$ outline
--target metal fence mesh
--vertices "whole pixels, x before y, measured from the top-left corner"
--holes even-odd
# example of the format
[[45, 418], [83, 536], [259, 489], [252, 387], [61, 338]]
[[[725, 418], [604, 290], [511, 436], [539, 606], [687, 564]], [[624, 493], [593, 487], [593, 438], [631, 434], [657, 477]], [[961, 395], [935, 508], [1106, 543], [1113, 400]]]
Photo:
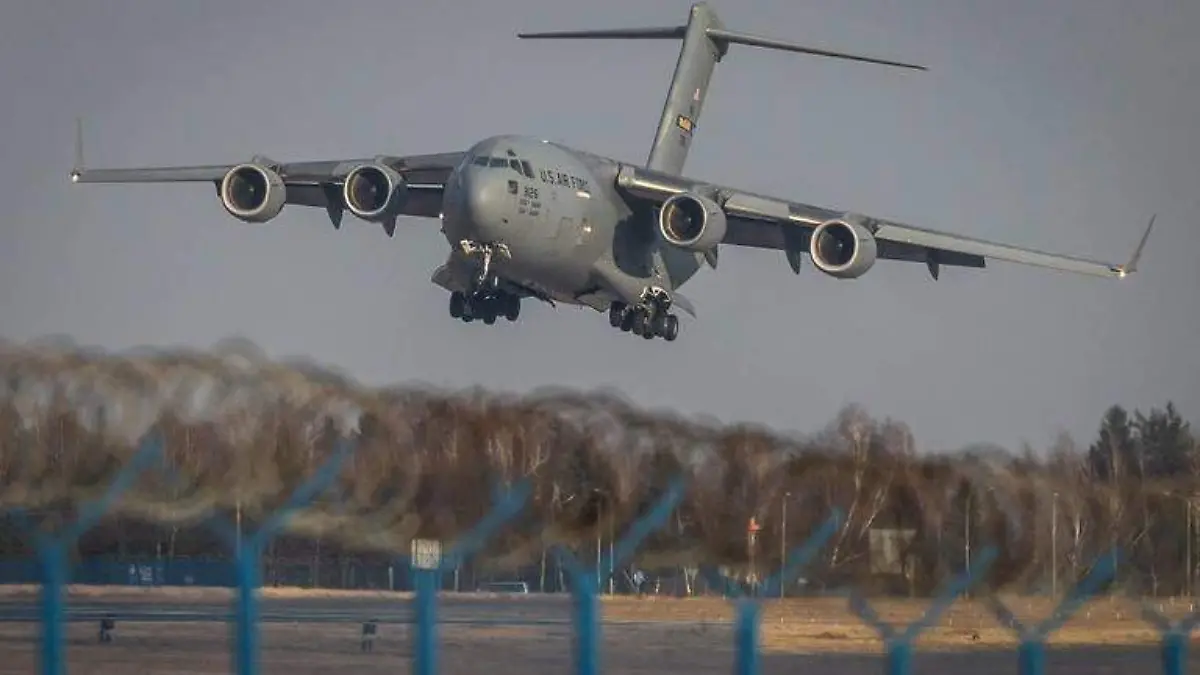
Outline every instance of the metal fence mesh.
[[[273, 559], [264, 565], [264, 553], [290, 517], [312, 502], [330, 485], [354, 447], [344, 441], [329, 460], [251, 533], [219, 517], [208, 522], [227, 545], [233, 560], [103, 561], [71, 562], [67, 553], [71, 545], [110, 509], [140, 472], [165, 470], [158, 457], [162, 444], [150, 437], [99, 498], [83, 505], [74, 521], [52, 534], [26, 523], [25, 531], [36, 550], [36, 560], [9, 561], [0, 566], [0, 580], [39, 584], [40, 597], [36, 605], [7, 602], [3, 608], [4, 632], [0, 640], [18, 642], [32, 637], [21, 631], [37, 622], [40, 672], [57, 675], [65, 674], [67, 647], [86, 641], [108, 645], [119, 629], [122, 635], [152, 634], [161, 639], [175, 631], [192, 643], [193, 658], [213, 659], [228, 649], [235, 673], [259, 673], [262, 644], [283, 629], [265, 626], [264, 622], [323, 625], [296, 653], [314, 661], [351, 625], [356, 627], [359, 652], [372, 653], [386, 624], [389, 636], [403, 635], [414, 674], [435, 675], [445, 655], [442, 640], [466, 624], [491, 624], [498, 631], [538, 621], [523, 616], [520, 602], [513, 601], [490, 618], [463, 619], [439, 614], [440, 590], [562, 590], [568, 593], [571, 668], [579, 675], [600, 673], [604, 653], [601, 614], [604, 593], [615, 589], [648, 592], [642, 580], [626, 572], [625, 564], [647, 537], [666, 525], [686, 490], [682, 479], [670, 483], [656, 503], [592, 562], [562, 546], [552, 550], [555, 573], [547, 575], [544, 560], [533, 581], [521, 575], [496, 578], [474, 571], [464, 580], [464, 562], [512, 522], [530, 500], [529, 485], [519, 482], [497, 492], [489, 514], [444, 550], [436, 541], [414, 547], [412, 554], [382, 563], [329, 565]], [[764, 672], [763, 613], [825, 548], [844, 515], [835, 508], [804, 542], [789, 551], [784, 564], [767, 578], [736, 580], [709, 566], [666, 580], [668, 585], [715, 590], [734, 604], [735, 616], [731, 634], [712, 633], [733, 643], [732, 665], [739, 675]], [[899, 628], [864, 596], [852, 590], [839, 599], [883, 640], [885, 673], [912, 673], [921, 634], [946, 617], [954, 601], [967, 593], [998, 556], [994, 547], [972, 553], [968, 569], [945, 581], [920, 618]], [[1042, 622], [1024, 622], [998, 597], [983, 598], [984, 607], [1016, 637], [1015, 671], [1041, 674], [1053, 660], [1045, 641], [1112, 580], [1122, 552], [1114, 549], [1099, 558]], [[84, 603], [68, 611], [65, 589], [71, 583], [141, 586], [223, 586], [233, 590], [232, 607], [190, 605], [185, 601], [153, 608], [146, 602], [118, 610]], [[303, 607], [278, 610], [262, 600], [260, 589], [272, 585], [298, 587], [334, 586], [382, 590], [413, 589], [412, 603], [366, 603], [350, 612]], [[1193, 605], [1183, 619], [1171, 619], [1163, 607], [1140, 599], [1135, 606], [1147, 625], [1160, 633], [1160, 670], [1169, 675], [1186, 673], [1188, 639], [1200, 616]], [[543, 638], [567, 640], [567, 629], [548, 625]], [[234, 626], [230, 636], [209, 629], [221, 620]], [[489, 663], [471, 663], [468, 672], [492, 669]], [[9, 515], [21, 522], [27, 515], [16, 508]], [[503, 659], [503, 644], [491, 653]]]

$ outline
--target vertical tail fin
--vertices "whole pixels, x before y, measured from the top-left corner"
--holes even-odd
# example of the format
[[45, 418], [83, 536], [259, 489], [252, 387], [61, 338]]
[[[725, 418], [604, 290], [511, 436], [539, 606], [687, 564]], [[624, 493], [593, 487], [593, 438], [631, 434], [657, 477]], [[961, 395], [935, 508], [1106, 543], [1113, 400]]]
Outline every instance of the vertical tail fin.
[[715, 65], [725, 56], [730, 43], [921, 70], [926, 69], [918, 65], [808, 47], [784, 41], [726, 30], [712, 8], [705, 1], [691, 5], [687, 25], [671, 27], [611, 29], [521, 33], [517, 37], [524, 39], [682, 39], [682, 45], [647, 162], [648, 168], [676, 175], [682, 171]]

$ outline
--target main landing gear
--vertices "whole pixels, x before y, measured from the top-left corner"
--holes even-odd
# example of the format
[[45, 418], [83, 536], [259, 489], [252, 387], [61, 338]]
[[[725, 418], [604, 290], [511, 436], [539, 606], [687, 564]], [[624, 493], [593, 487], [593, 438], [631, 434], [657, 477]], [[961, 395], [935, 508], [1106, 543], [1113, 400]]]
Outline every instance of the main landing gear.
[[669, 312], [669, 303], [651, 303], [632, 307], [621, 302], [614, 302], [609, 309], [610, 325], [623, 331], [638, 335], [648, 340], [657, 337], [663, 338], [669, 342], [673, 341], [678, 337], [679, 329], [678, 317]]

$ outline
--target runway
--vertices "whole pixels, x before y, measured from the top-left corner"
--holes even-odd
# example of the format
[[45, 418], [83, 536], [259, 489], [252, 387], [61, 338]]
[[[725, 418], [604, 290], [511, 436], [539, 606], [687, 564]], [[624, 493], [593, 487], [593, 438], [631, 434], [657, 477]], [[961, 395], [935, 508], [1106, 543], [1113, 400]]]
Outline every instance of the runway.
[[[447, 671], [468, 673], [478, 657], [510, 654], [496, 670], [529, 672], [534, 663], [553, 662], [553, 670], [569, 669], [571, 626], [571, 597], [535, 594], [519, 596], [461, 596], [446, 593], [438, 596], [438, 625], [459, 642], [446, 655]], [[383, 630], [375, 656], [356, 653], [358, 624], [371, 619], [382, 625], [413, 623], [412, 600], [365, 597], [277, 598], [260, 598], [259, 610], [265, 633], [282, 630], [285, 623], [298, 625], [286, 649], [263, 651], [264, 663], [305, 654], [332, 667], [374, 658], [373, 665], [392, 664], [405, 670], [409, 658], [407, 628], [400, 633]], [[167, 648], [181, 657], [213, 649], [209, 629], [198, 627], [199, 633], [187, 632], [185, 624], [206, 624], [219, 631], [215, 624], [234, 620], [229, 600], [106, 600], [70, 598], [65, 617], [85, 636], [95, 630], [85, 624], [111, 613], [115, 618], [125, 667], [146, 668], [145, 672], [159, 672], [146, 661]], [[604, 672], [640, 674], [651, 664], [658, 673], [728, 673], [734, 658], [732, 628], [728, 622], [656, 621], [622, 621], [604, 620]], [[1090, 648], [1048, 649], [1047, 670], [1057, 673], [1087, 675], [1130, 673], [1154, 675], [1163, 671], [1156, 648]], [[765, 648], [761, 660], [763, 674], [798, 672], [853, 675], [883, 672], [881, 655], [855, 652], [833, 642], [834, 653], [785, 653]], [[958, 652], [917, 652], [913, 659], [916, 672], [955, 673], [968, 670], [974, 675], [1004, 675], [1017, 672], [1016, 650], [968, 649]], [[35, 596], [0, 600], [0, 624], [30, 624], [40, 619]], [[309, 629], [300, 624], [346, 624], [346, 630]], [[1200, 673], [1200, 659], [1192, 657], [1186, 671]], [[497, 631], [506, 636], [499, 642], [485, 636]], [[455, 652], [466, 648], [477, 657]], [[449, 667], [461, 658], [463, 668]]]
[[[487, 597], [444, 594], [438, 596], [437, 619], [440, 624], [545, 626], [550, 625], [570, 625], [570, 596], [540, 594]], [[406, 624], [414, 621], [413, 603], [412, 599], [389, 599], [365, 597], [273, 598], [259, 598], [258, 606], [259, 620], [263, 622], [310, 623], [329, 623], [374, 621], [381, 624]], [[71, 598], [67, 604], [65, 618], [69, 622], [96, 621], [108, 613], [120, 620], [134, 622], [192, 622], [231, 621], [235, 619], [231, 603], [227, 601], [205, 600], [173, 601], [104, 601]], [[28, 601], [0, 600], [0, 622], [28, 622], [40, 619], [38, 604]], [[605, 623], [641, 625], [691, 623], [671, 621], [623, 621], [610, 619]]]

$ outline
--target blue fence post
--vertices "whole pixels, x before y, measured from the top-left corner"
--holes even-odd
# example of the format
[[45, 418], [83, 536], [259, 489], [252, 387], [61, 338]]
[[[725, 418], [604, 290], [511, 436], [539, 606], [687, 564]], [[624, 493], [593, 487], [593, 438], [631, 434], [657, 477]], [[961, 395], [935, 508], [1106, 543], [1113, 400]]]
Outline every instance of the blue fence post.
[[437, 675], [437, 598], [439, 582], [445, 572], [456, 567], [464, 559], [475, 553], [508, 522], [524, 508], [531, 494], [531, 486], [527, 480], [520, 480], [510, 490], [497, 492], [493, 507], [483, 519], [459, 538], [433, 569], [417, 567], [410, 555], [408, 566], [414, 578], [415, 596], [413, 675]]
[[236, 529], [225, 519], [217, 517], [209, 521], [209, 525], [214, 531], [223, 536], [235, 551], [235, 565], [237, 585], [237, 597], [235, 603], [235, 646], [233, 658], [234, 671], [240, 675], [249, 675], [258, 671], [258, 599], [256, 594], [261, 585], [261, 554], [266, 544], [282, 529], [297, 510], [310, 503], [333, 482], [354, 446], [348, 441], [340, 439], [332, 456], [321, 465], [315, 474], [293, 491], [285, 504], [269, 515], [252, 536], [242, 538], [239, 547]]
[[237, 586], [235, 626], [234, 673], [247, 674], [255, 671], [259, 651], [258, 640], [258, 606], [254, 591], [261, 587], [261, 575], [260, 562], [262, 549], [258, 537], [254, 536], [243, 542], [235, 557], [235, 577]]
[[1143, 600], [1141, 613], [1144, 620], [1153, 625], [1163, 634], [1160, 649], [1160, 655], [1164, 675], [1183, 675], [1186, 671], [1186, 666], [1190, 636], [1192, 632], [1200, 622], [1200, 611], [1194, 611], [1176, 622], [1150, 605], [1147, 601]]
[[740, 675], [757, 675], [760, 671], [760, 655], [759, 650], [761, 621], [760, 623], [761, 605], [752, 598], [738, 598], [734, 633], [735, 661], [735, 674]]
[[1043, 675], [1045, 671], [1045, 643], [1048, 637], [1057, 630], [1091, 597], [1106, 583], [1114, 577], [1119, 552], [1115, 550], [1111, 553], [1104, 555], [1081, 581], [1075, 585], [1050, 616], [1033, 626], [1027, 627], [995, 596], [988, 596], [987, 603], [1000, 622], [1015, 632], [1019, 641], [1018, 654], [1019, 674], [1024, 675]]
[[912, 675], [912, 645], [919, 634], [935, 624], [941, 616], [965, 590], [969, 589], [991, 565], [997, 556], [995, 547], [987, 547], [969, 568], [944, 585], [922, 617], [910, 624], [900, 633], [880, 618], [868, 601], [856, 591], [850, 592], [850, 607], [863, 621], [874, 628], [884, 641], [887, 654], [886, 672], [890, 675]]
[[[723, 596], [737, 598], [737, 604], [734, 633], [735, 649], [735, 672], [739, 675], [758, 675], [761, 666], [759, 653], [761, 617], [761, 602], [759, 598], [748, 597], [727, 578], [719, 576], [710, 568], [706, 568], [705, 575], [711, 585], [723, 588]], [[764, 582], [761, 597], [776, 598], [782, 586], [812, 560], [839, 528], [842, 517], [841, 511], [835, 508], [822, 525], [799, 546], [789, 553], [782, 569], [776, 572]]]
[[43, 532], [29, 520], [23, 509], [14, 509], [12, 513], [35, 545], [41, 570], [41, 670], [44, 675], [63, 675], [65, 671], [63, 637], [65, 618], [63, 594], [70, 575], [67, 564], [67, 549], [85, 532], [91, 529], [111, 508], [114, 502], [125, 492], [140, 473], [149, 466], [149, 461], [162, 451], [161, 437], [144, 437], [130, 462], [123, 466], [100, 498], [82, 504], [77, 519], [55, 535]]
[[[576, 675], [598, 675], [600, 657], [599, 642], [600, 638], [598, 596], [601, 585], [608, 577], [598, 578], [594, 570], [585, 569], [569, 551], [557, 546], [553, 552], [570, 575], [575, 631], [573, 653]], [[628, 560], [649, 534], [663, 526], [684, 495], [684, 483], [682, 478], [676, 477], [670, 483], [665, 493], [646, 514], [635, 522], [615, 545], [611, 556], [605, 554], [598, 568], [606, 570], [609, 576], [615, 570], [618, 562]]]
[[66, 561], [65, 548], [61, 542], [48, 540], [37, 544], [38, 556], [42, 579], [41, 600], [41, 617], [42, 639], [41, 650], [42, 672], [47, 675], [62, 675], [65, 671], [63, 643], [64, 615], [63, 589], [67, 582], [68, 573]]
[[436, 606], [437, 590], [436, 585], [440, 575], [440, 570], [414, 569], [415, 598], [415, 625], [414, 629], [413, 670], [414, 675], [435, 675], [437, 671], [437, 619]]
[[1161, 654], [1164, 675], [1184, 675], [1185, 667], [1190, 631], [1184, 632], [1173, 630], [1164, 631]]

